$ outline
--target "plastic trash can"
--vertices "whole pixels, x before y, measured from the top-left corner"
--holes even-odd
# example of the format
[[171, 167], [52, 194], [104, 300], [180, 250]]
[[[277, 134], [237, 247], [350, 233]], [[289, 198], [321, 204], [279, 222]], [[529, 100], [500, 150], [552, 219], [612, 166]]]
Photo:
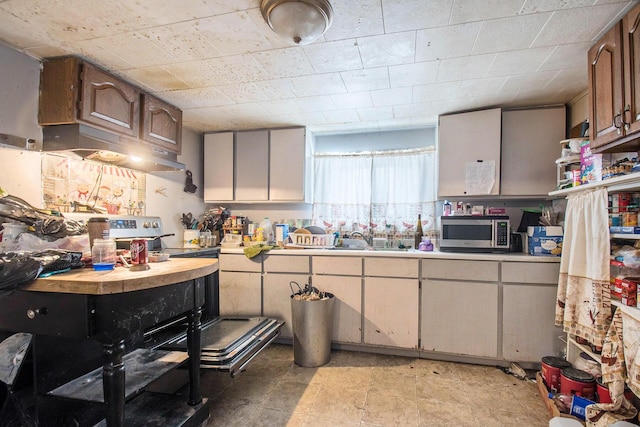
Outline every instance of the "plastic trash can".
[[304, 367], [319, 367], [329, 362], [330, 358], [333, 325], [334, 295], [330, 293], [324, 293], [326, 298], [314, 300], [295, 299], [296, 294], [291, 296], [294, 362], [298, 365]]

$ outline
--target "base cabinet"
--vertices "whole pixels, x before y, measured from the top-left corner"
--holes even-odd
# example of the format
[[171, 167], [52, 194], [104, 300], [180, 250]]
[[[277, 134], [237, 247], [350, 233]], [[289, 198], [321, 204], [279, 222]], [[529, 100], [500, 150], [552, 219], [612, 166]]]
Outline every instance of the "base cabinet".
[[419, 281], [415, 279], [368, 277], [364, 281], [364, 343], [368, 344], [413, 349], [418, 349]]
[[220, 254], [219, 259], [220, 266], [219, 281], [219, 293], [220, 315], [228, 315], [232, 316], [243, 315], [249, 315], [251, 316], [262, 315], [262, 260], [260, 256], [250, 259], [242, 254]]
[[423, 282], [422, 313], [422, 349], [428, 351], [483, 357], [497, 358], [498, 340], [498, 283], [461, 282], [429, 279]]
[[313, 286], [325, 291], [333, 294], [335, 298], [333, 324], [332, 341], [341, 343], [356, 344], [362, 343], [362, 278], [351, 276], [313, 275]]

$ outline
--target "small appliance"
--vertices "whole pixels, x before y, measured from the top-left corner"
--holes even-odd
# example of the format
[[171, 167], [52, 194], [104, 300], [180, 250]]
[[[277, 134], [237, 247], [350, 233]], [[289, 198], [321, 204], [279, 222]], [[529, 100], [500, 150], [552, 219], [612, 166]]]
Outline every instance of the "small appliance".
[[509, 216], [440, 216], [440, 251], [465, 252], [508, 252], [510, 247], [510, 238], [511, 230]]

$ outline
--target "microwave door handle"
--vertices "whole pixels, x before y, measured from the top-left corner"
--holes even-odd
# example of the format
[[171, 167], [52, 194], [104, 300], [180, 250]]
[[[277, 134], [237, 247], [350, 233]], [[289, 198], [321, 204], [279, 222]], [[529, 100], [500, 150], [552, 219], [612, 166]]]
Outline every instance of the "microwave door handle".
[[492, 243], [491, 241], [492, 246], [496, 244], [497, 242], [497, 232], [496, 221], [491, 221], [492, 229]]

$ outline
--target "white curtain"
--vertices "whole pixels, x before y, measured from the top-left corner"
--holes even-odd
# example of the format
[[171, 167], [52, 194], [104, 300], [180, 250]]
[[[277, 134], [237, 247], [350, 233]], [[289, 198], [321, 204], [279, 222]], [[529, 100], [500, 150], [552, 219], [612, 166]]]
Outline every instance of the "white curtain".
[[608, 191], [604, 188], [568, 196], [564, 233], [557, 298], [555, 324], [563, 327], [564, 331], [587, 340], [595, 346], [602, 346], [603, 342], [611, 321], [611, 308], [609, 284], [610, 269], [609, 262], [610, 246], [608, 228]]
[[396, 233], [413, 233], [416, 227], [418, 214], [421, 214], [424, 231], [435, 229], [435, 200], [436, 196], [435, 183], [435, 151], [431, 149], [423, 149], [341, 155], [315, 155], [314, 160], [314, 193], [313, 222], [335, 231], [360, 231], [366, 233], [382, 233], [390, 229]]

